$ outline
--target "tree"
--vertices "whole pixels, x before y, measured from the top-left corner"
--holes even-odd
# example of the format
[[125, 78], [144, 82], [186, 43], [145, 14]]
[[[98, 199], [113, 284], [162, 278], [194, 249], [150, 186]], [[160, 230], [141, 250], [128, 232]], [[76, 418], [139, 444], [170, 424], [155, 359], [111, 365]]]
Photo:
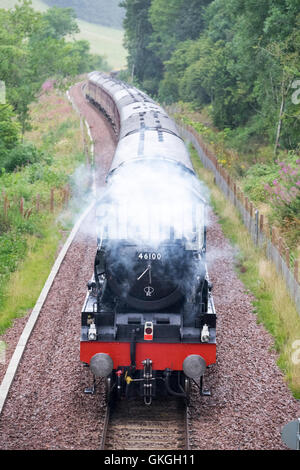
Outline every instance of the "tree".
[[[200, 108], [209, 104], [214, 125], [221, 129], [228, 127], [234, 129], [243, 128], [244, 136], [255, 134], [267, 142], [273, 142], [275, 154], [279, 145], [289, 148], [297, 148], [299, 143], [300, 123], [300, 110], [293, 103], [291, 97], [295, 81], [300, 75], [300, 36], [299, 32], [300, 20], [300, 0], [215, 0], [207, 4], [201, 13], [202, 23], [198, 18], [193, 22], [189, 15], [188, 5], [193, 9], [194, 1], [186, 4], [187, 15], [180, 11], [181, 0], [172, 0], [168, 3], [161, 0], [153, 0], [150, 10], [150, 17], [153, 28], [152, 43], [156, 48], [157, 54], [164, 58], [164, 75], [159, 88], [159, 97], [165, 101], [183, 100], [192, 102]], [[191, 35], [198, 30], [198, 38], [182, 42], [180, 38], [189, 36], [188, 25], [190, 25]], [[175, 24], [179, 16], [184, 27], [180, 28]]]
[[22, 135], [30, 127], [29, 106], [36, 98], [43, 82], [51, 77], [55, 78], [59, 81], [68, 76], [73, 76], [90, 70], [94, 64], [105, 65], [101, 58], [89, 54], [89, 44], [85, 41], [77, 41], [67, 42], [66, 38], [79, 31], [73, 10], [69, 8], [62, 9], [52, 8], [43, 14], [34, 11], [31, 6], [31, 1], [24, 0], [13, 9], [6, 11], [0, 9], [0, 80], [5, 82], [8, 101], [12, 106], [21, 124]]
[[120, 6], [126, 9], [124, 21], [125, 37], [125, 46], [128, 50], [128, 68], [132, 78], [134, 78], [140, 83], [145, 85], [146, 91], [154, 93], [157, 90], [159, 81], [162, 77], [162, 63], [158, 55], [149, 47], [153, 31], [152, 26], [149, 20], [149, 9], [151, 4], [151, 0], [125, 0], [120, 3]]
[[0, 105], [0, 141], [5, 149], [9, 149], [13, 148], [15, 144], [19, 141], [20, 131], [20, 127], [18, 123], [14, 118], [15, 118], [11, 105], [7, 104], [2, 104], [4, 105]]
[[197, 39], [205, 27], [203, 19], [205, 8], [212, 0], [191, 0], [187, 2], [184, 0], [170, 0], [167, 2], [164, 0], [152, 0], [149, 12], [149, 18], [153, 29], [153, 33], [151, 37], [151, 47], [164, 62], [170, 58], [172, 53], [176, 48], [179, 42], [182, 42], [188, 39]]
[[10, 150], [14, 148], [19, 142], [20, 131], [20, 127], [16, 120], [11, 106], [7, 104], [2, 104], [4, 105], [0, 105], [0, 169], [4, 167], [8, 155]]
[[44, 25], [39, 31], [40, 35], [45, 38], [61, 39], [69, 35], [74, 35], [80, 31], [78, 25], [76, 21], [76, 14], [72, 8], [60, 8], [54, 7], [47, 10], [43, 15]]

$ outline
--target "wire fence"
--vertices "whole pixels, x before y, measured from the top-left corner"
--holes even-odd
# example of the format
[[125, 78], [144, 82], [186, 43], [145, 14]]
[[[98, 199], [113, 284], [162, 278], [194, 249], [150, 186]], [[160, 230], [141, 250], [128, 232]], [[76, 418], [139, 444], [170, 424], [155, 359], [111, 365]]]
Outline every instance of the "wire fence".
[[178, 129], [184, 139], [192, 144], [196, 150], [202, 162], [204, 167], [212, 171], [215, 177], [215, 182], [222, 191], [226, 198], [237, 208], [248, 231], [254, 243], [264, 251], [268, 259], [274, 263], [277, 271], [285, 281], [287, 288], [300, 316], [300, 296], [299, 273], [299, 260], [294, 258], [291, 254], [282, 237], [279, 236], [275, 227], [267, 224], [263, 216], [243, 192], [224, 168], [219, 164], [215, 155], [211, 152], [203, 141], [200, 135], [190, 126], [185, 125], [181, 122], [177, 122]]

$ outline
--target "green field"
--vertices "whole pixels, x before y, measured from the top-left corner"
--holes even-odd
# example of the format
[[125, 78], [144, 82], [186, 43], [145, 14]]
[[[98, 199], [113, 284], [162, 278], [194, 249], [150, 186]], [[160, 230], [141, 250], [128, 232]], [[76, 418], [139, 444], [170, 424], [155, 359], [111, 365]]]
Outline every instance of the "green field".
[[78, 20], [78, 24], [80, 29], [80, 33], [76, 35], [76, 39], [86, 39], [90, 44], [91, 52], [98, 55], [105, 56], [108, 63], [113, 69], [118, 70], [126, 67], [126, 58], [127, 52], [123, 46], [123, 37], [124, 33], [123, 30], [119, 30], [90, 23], [82, 20]]
[[[77, 39], [86, 39], [90, 44], [91, 52], [105, 57], [110, 67], [115, 70], [125, 68], [126, 64], [126, 51], [123, 46], [123, 39], [124, 31], [102, 26], [86, 22], [87, 21], [78, 20], [78, 24], [81, 32], [74, 37]], [[43, 2], [39, 0], [32, 0], [32, 6], [37, 10], [42, 12], [47, 10], [48, 6]], [[15, 0], [0, 0], [0, 8], [13, 8], [17, 1]]]
[[[43, 1], [37, 0], [32, 0], [32, 7], [37, 10], [40, 11], [45, 11], [49, 8], [48, 7]], [[4, 8], [6, 9], [13, 8], [15, 4], [19, 3], [16, 1], [18, 0], [0, 0], [0, 8]]]

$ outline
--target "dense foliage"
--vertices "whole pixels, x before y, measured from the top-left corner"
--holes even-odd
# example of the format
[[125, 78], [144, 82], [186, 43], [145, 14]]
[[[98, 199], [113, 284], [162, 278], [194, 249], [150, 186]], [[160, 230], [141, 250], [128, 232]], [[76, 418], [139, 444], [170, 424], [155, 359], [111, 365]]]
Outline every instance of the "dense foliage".
[[129, 73], [138, 80], [148, 92], [153, 93], [157, 90], [160, 81], [162, 77], [162, 71], [163, 65], [160, 56], [153, 50], [149, 47], [153, 33], [153, 29], [148, 17], [149, 9], [151, 4], [151, 0], [125, 0], [120, 3], [126, 10], [126, 15], [124, 20], [125, 34], [125, 46], [129, 52], [128, 63]]
[[295, 149], [299, 146], [300, 118], [299, 90], [300, 86], [300, 0], [194, 0], [187, 2], [183, 0], [146, 0], [124, 0], [121, 4], [126, 10], [125, 22], [126, 44], [129, 50], [129, 69], [140, 85], [167, 104], [180, 100], [192, 103], [200, 109], [208, 105], [213, 124], [218, 128], [243, 129], [243, 138], [241, 144], [249, 145], [253, 138], [272, 144], [276, 153], [279, 148]]

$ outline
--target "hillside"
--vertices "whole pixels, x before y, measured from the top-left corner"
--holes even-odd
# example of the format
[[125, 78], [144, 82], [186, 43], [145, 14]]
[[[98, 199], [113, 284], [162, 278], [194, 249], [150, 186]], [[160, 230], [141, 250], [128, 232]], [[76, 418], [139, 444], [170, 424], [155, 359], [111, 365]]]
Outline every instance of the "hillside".
[[[32, 6], [35, 10], [43, 12], [47, 10], [48, 6], [47, 7], [46, 3], [41, 0], [31, 0], [32, 4]], [[18, 0], [0, 0], [0, 8], [9, 9], [13, 8], [15, 6], [14, 5], [18, 3]]]
[[78, 18], [88, 22], [94, 23], [113, 28], [121, 29], [124, 16], [125, 13], [123, 8], [119, 7], [119, 0], [46, 0], [45, 1], [49, 6], [68, 7], [72, 7], [75, 11]]
[[91, 53], [100, 55], [105, 57], [107, 62], [112, 69], [122, 69], [126, 67], [126, 51], [123, 45], [123, 32], [122, 30], [87, 22], [82, 20], [77, 21], [81, 32], [74, 36], [77, 39], [84, 39], [88, 41], [90, 45], [90, 49]]
[[[77, 22], [80, 30], [79, 34], [75, 35], [75, 39], [83, 39], [89, 41], [91, 53], [100, 55], [105, 57], [111, 69], [123, 69], [126, 65], [126, 51], [123, 45], [123, 31], [120, 27], [120, 21], [115, 21], [118, 26], [112, 27], [108, 26], [108, 24], [113, 22], [108, 18], [111, 18], [109, 11], [101, 9], [103, 13], [103, 24], [106, 24], [106, 27], [96, 23], [96, 17], [90, 16], [95, 22], [90, 22], [79, 19]], [[44, 12], [49, 8], [50, 2], [47, 0], [48, 6], [45, 1], [37, 0], [32, 0], [32, 7], [38, 11]], [[12, 8], [17, 2], [17, 0], [0, 0], [0, 8], [8, 9]], [[73, 2], [65, 1], [63, 3], [70, 7]], [[115, 0], [109, 3], [111, 6], [117, 3]], [[60, 2], [54, 2], [58, 7]], [[87, 3], [95, 3], [95, 0]], [[116, 12], [116, 19], [118, 16]], [[108, 16], [106, 16], [106, 11]]]

